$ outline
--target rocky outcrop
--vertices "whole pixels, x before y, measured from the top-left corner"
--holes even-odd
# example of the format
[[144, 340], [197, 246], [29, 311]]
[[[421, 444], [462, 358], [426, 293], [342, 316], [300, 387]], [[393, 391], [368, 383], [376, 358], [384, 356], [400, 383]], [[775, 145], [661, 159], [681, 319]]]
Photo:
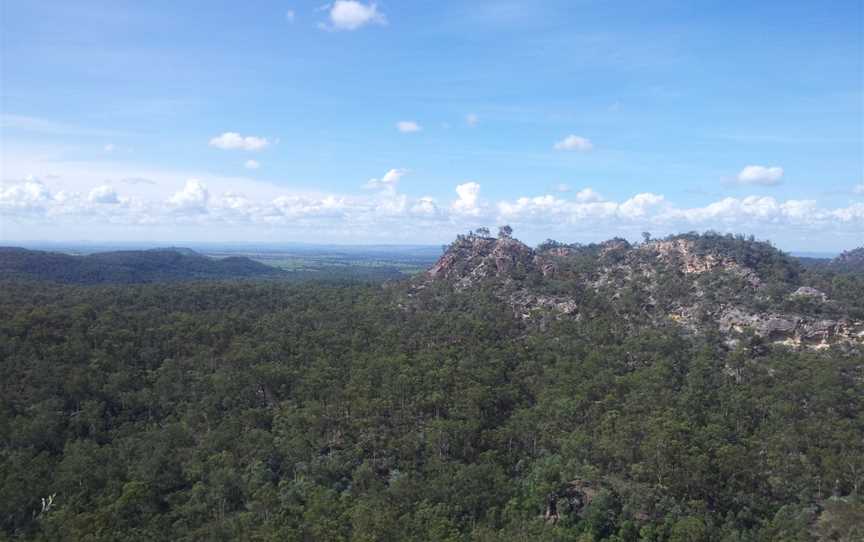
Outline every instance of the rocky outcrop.
[[697, 252], [694, 241], [687, 239], [673, 239], [671, 240], [655, 241], [641, 245], [638, 249], [645, 252], [652, 252], [656, 254], [658, 259], [675, 267], [685, 274], [702, 274], [719, 269], [739, 276], [747, 281], [751, 285], [758, 288], [762, 283], [757, 273], [728, 256], [720, 254], [704, 254]]
[[429, 278], [455, 281], [460, 288], [464, 288], [484, 279], [499, 278], [506, 280], [537, 269], [534, 250], [518, 240], [507, 237], [495, 238], [472, 235], [459, 237], [433, 266], [426, 273]]
[[732, 307], [719, 314], [717, 320], [720, 331], [726, 333], [742, 333], [749, 330], [770, 342], [780, 343], [796, 347], [805, 347], [817, 349], [826, 348], [834, 344], [846, 344], [851, 345], [864, 344], [864, 322], [841, 320], [823, 319], [805, 316], [773, 313], [755, 313]]
[[806, 298], [813, 299], [824, 302], [827, 301], [827, 295], [819, 290], [818, 289], [806, 286], [802, 286], [790, 295], [790, 297], [795, 298]]
[[[766, 304], [765, 283], [756, 270], [739, 262], [733, 254], [748, 254], [741, 250], [724, 253], [721, 245], [701, 244], [691, 236], [652, 241], [634, 246], [621, 238], [586, 247], [549, 243], [535, 250], [508, 235], [495, 238], [470, 234], [458, 238], [420, 281], [445, 281], [462, 291], [480, 285], [493, 286], [518, 318], [529, 320], [539, 316], [541, 324], [547, 318], [583, 318], [583, 298], [587, 294], [606, 298], [621, 318], [637, 317], [658, 323], [671, 320], [692, 333], [700, 333], [711, 327], [728, 336], [731, 343], [743, 334], [752, 333], [769, 342], [800, 348], [822, 349], [837, 344], [864, 347], [864, 322], [809, 315], [753, 310], [754, 302]], [[800, 286], [787, 299], [806, 299], [836, 310], [825, 293], [808, 286]], [[568, 285], [565, 289], [543, 287], [546, 280]], [[808, 304], [800, 304], [796, 310], [807, 311]], [[619, 299], [628, 304], [615, 309]]]

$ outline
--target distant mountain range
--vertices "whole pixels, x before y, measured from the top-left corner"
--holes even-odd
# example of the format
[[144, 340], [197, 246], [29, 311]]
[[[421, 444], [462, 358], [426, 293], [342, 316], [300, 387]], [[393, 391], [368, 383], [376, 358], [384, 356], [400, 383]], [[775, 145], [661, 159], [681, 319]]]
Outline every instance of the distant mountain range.
[[245, 257], [210, 258], [187, 248], [162, 248], [146, 250], [129, 250], [102, 252], [81, 256], [11, 247], [0, 247], [0, 279], [24, 279], [76, 284], [122, 283], [142, 283], [172, 281], [244, 278], [277, 278], [288, 275], [283, 271]]

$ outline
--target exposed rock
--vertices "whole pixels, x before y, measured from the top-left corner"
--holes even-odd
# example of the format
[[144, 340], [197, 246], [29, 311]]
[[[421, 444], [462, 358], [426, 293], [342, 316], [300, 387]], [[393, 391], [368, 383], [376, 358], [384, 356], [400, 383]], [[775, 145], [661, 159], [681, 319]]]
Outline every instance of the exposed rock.
[[[583, 318], [581, 302], [586, 292], [604, 297], [613, 305], [626, 300], [628, 308], [619, 313], [622, 318], [637, 318], [656, 322], [672, 320], [690, 333], [700, 333], [712, 327], [725, 335], [727, 344], [736, 344], [741, 335], [750, 332], [770, 342], [798, 348], [824, 348], [836, 344], [864, 346], [864, 322], [831, 319], [803, 314], [786, 314], [774, 311], [758, 312], [751, 308], [755, 302], [766, 303], [763, 280], [755, 269], [738, 261], [738, 256], [757, 262], [767, 253], [773, 262], [782, 262], [782, 255], [769, 245], [737, 245], [725, 252], [721, 243], [707, 243], [692, 235], [632, 245], [622, 238], [584, 247], [550, 243], [536, 250], [509, 236], [489, 237], [472, 234], [459, 237], [416, 285], [419, 290], [425, 281], [447, 281], [460, 291], [479, 285], [492, 286], [520, 318], [528, 320], [538, 317], [541, 325], [550, 318]], [[789, 297], [828, 301], [825, 293], [808, 286], [800, 286]], [[567, 284], [567, 289], [538, 287], [538, 280], [553, 280], [552, 284]]]
[[749, 330], [771, 342], [776, 342], [796, 347], [825, 348], [833, 344], [843, 343], [852, 345], [864, 343], [864, 322], [841, 320], [820, 319], [808, 317], [776, 314], [748, 313], [737, 308], [730, 308], [722, 313], [717, 320], [721, 332], [742, 332]]
[[795, 298], [795, 297], [812, 298], [817, 299], [823, 302], [827, 300], [827, 295], [819, 290], [818, 289], [806, 286], [802, 286], [795, 291], [789, 296]]
[[730, 257], [716, 254], [698, 254], [693, 241], [688, 239], [672, 239], [674, 240], [653, 241], [640, 246], [641, 251], [655, 252], [660, 260], [678, 267], [684, 274], [700, 274], [719, 269], [736, 274], [746, 280], [754, 287], [758, 287], [762, 284], [759, 276], [751, 269], [746, 268]]
[[465, 288], [477, 281], [494, 277], [508, 279], [517, 273], [524, 273], [536, 269], [534, 250], [518, 240], [507, 237], [492, 238], [470, 235], [459, 237], [433, 266], [426, 272], [430, 278], [437, 279], [457, 280], [460, 287]]

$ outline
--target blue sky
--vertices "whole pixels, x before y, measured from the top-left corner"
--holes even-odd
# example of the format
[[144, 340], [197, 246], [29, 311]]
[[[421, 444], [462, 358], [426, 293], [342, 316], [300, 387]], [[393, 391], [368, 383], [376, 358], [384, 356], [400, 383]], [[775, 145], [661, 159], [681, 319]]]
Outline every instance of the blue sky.
[[753, 2], [427, 2], [67, 2], [8, 0], [2, 4], [0, 241], [38, 240], [404, 242], [441, 243], [470, 228], [510, 223], [524, 240], [584, 241], [705, 229], [751, 233], [791, 250], [836, 250], [864, 244], [864, 163], [861, 2]]

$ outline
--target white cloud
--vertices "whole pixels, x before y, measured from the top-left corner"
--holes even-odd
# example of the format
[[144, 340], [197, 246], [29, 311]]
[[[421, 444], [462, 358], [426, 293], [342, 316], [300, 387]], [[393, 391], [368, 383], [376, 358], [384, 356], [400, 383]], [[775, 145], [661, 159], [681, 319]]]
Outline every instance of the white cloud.
[[498, 211], [501, 218], [507, 221], [519, 219], [523, 220], [530, 219], [547, 218], [556, 215], [560, 215], [566, 211], [567, 202], [564, 200], [551, 195], [545, 195], [534, 197], [523, 197], [519, 198], [513, 202], [502, 201], [497, 204]]
[[591, 141], [586, 138], [574, 135], [571, 134], [554, 144], [554, 149], [557, 150], [570, 151], [587, 152], [593, 150], [593, 145]]
[[500, 201], [497, 206], [500, 219], [519, 222], [527, 221], [532, 223], [549, 225], [565, 223], [574, 224], [590, 221], [605, 220], [622, 220], [626, 221], [649, 220], [656, 216], [657, 212], [665, 203], [665, 198], [660, 195], [649, 193], [638, 194], [620, 203], [605, 201], [589, 187], [577, 193], [572, 201], [550, 195], [518, 198], [514, 201]]
[[664, 203], [665, 199], [663, 196], [651, 193], [640, 193], [627, 200], [620, 204], [618, 211], [619, 215], [625, 218], [632, 219], [645, 217], [652, 209]]
[[247, 212], [252, 210], [256, 205], [242, 193], [229, 191], [222, 194], [216, 201], [214, 205], [216, 209]]
[[774, 185], [779, 184], [784, 173], [783, 167], [773, 166], [769, 167], [758, 165], [748, 165], [741, 170], [737, 176], [738, 182], [742, 184], [759, 185]]
[[11, 183], [6, 186], [0, 185], [0, 208], [4, 215], [42, 213], [52, 201], [52, 195], [42, 181], [33, 177], [28, 177], [24, 181]]
[[106, 204], [118, 204], [120, 201], [116, 192], [110, 185], [102, 185], [91, 190], [88, 196], [88, 200], [93, 203]]
[[408, 197], [403, 194], [397, 194], [394, 192], [386, 192], [382, 194], [374, 208], [375, 213], [379, 215], [392, 216], [405, 214], [404, 213], [408, 205]]
[[267, 147], [270, 143], [266, 138], [251, 136], [242, 136], [238, 133], [234, 132], [226, 132], [218, 136], [214, 137], [210, 139], [209, 144], [211, 146], [225, 150], [234, 150], [259, 151]]
[[364, 184], [364, 188], [371, 189], [382, 189], [391, 191], [395, 191], [397, 185], [401, 179], [408, 171], [407, 169], [395, 168], [387, 171], [381, 179], [373, 178], [368, 181]]
[[412, 121], [399, 121], [396, 125], [398, 131], [402, 133], [413, 133], [421, 131], [422, 127], [416, 122]]
[[480, 216], [481, 209], [478, 204], [480, 188], [480, 184], [470, 181], [463, 184], [457, 185], [456, 190], [458, 197], [452, 204], [451, 208], [454, 213], [475, 216]]
[[191, 212], [207, 212], [207, 204], [210, 198], [209, 192], [206, 186], [198, 179], [189, 179], [182, 191], [177, 192], [169, 199], [169, 203], [177, 210]]
[[[846, 208], [837, 209], [830, 212], [829, 216], [840, 220], [844, 222], [861, 222], [861, 228], [864, 228], [864, 203], [855, 203]], [[863, 231], [859, 228], [857, 231], [857, 235], [860, 240], [860, 232]]]
[[285, 15], [285, 20], [290, 23], [292, 23], [295, 21], [295, 17], [296, 15], [294, 11], [289, 9], [290, 10], [286, 10]]
[[385, 15], [379, 12], [375, 3], [366, 4], [353, 0], [338, 0], [330, 6], [329, 17], [329, 25], [324, 25], [325, 28], [336, 30], [355, 30], [370, 24], [386, 25], [387, 21]]
[[864, 183], [863, 183], [856, 185], [853, 189], [853, 193], [861, 195], [864, 195]]
[[556, 192], [563, 193], [570, 192], [571, 188], [568, 184], [564, 183], [560, 183], [556, 185], [555, 185], [554, 189]]
[[114, 144], [110, 143], [105, 145], [104, 144], [103, 151], [107, 153], [112, 153], [116, 148]]
[[582, 202], [597, 202], [602, 201], [603, 198], [595, 191], [589, 187], [583, 189], [576, 193], [575, 197], [577, 201]]
[[[788, 200], [780, 203], [775, 198], [764, 196], [749, 196], [742, 198], [728, 197], [701, 207], [686, 209], [670, 209], [663, 218], [670, 220], [682, 219], [688, 222], [698, 224], [714, 224], [747, 228], [755, 224], [784, 224], [817, 225], [822, 223], [831, 216], [848, 216], [854, 218], [854, 213], [848, 215], [842, 210], [830, 211], [819, 208], [814, 200]], [[839, 211], [839, 215], [834, 214]]]
[[8, 181], [0, 183], [0, 239], [129, 239], [166, 241], [181, 233], [186, 239], [263, 240], [305, 239], [330, 242], [363, 242], [384, 241], [388, 235], [406, 242], [440, 242], [479, 224], [510, 223], [520, 238], [533, 242], [548, 237], [568, 241], [591, 241], [619, 235], [637, 239], [641, 231], [651, 231], [656, 235], [684, 231], [713, 229], [717, 231], [751, 233], [789, 247], [825, 246], [832, 250], [861, 245], [864, 228], [864, 200], [848, 192], [848, 203], [831, 207], [809, 198], [783, 200], [760, 195], [718, 198], [690, 206], [676, 205], [658, 193], [645, 193], [606, 199], [591, 188], [575, 187], [567, 194], [555, 191], [487, 201], [482, 196], [479, 183], [467, 181], [459, 184], [452, 200], [400, 193], [405, 170], [393, 168], [367, 184], [373, 192], [325, 193], [290, 186], [280, 178], [272, 182], [240, 176], [222, 177], [198, 171], [170, 171], [150, 169], [115, 161], [73, 162], [9, 153], [3, 169]]
[[479, 117], [477, 114], [473, 113], [469, 113], [466, 117], [466, 122], [470, 127], [474, 127], [478, 125], [479, 123]]
[[244, 164], [245, 169], [252, 169], [252, 170], [261, 168], [260, 167], [260, 163], [256, 160], [250, 159], [251, 160], [247, 160]]
[[345, 212], [350, 209], [350, 203], [344, 198], [333, 196], [327, 196], [319, 198], [307, 196], [290, 195], [278, 197], [272, 201], [272, 210], [277, 211], [265, 218], [264, 222], [280, 223], [282, 219], [294, 219], [314, 217], [325, 218], [342, 218]]
[[412, 207], [412, 213], [417, 215], [430, 217], [438, 214], [439, 210], [434, 199], [427, 196], [425, 196], [418, 199]]

